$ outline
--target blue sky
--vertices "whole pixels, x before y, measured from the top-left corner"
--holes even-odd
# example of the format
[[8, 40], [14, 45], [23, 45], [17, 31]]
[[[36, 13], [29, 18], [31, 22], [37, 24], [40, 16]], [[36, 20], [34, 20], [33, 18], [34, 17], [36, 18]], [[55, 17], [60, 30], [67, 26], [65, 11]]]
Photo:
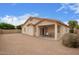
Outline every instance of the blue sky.
[[27, 20], [24, 19], [28, 19], [29, 16], [39, 17], [50, 18], [59, 20], [63, 22], [67, 23], [68, 20], [75, 20], [79, 21], [78, 18], [79, 20], [79, 4], [75, 4], [74, 2], [74, 4], [70, 4], [66, 3], [67, 4], [59, 3], [3, 3], [5, 4], [1, 3], [3, 4], [0, 3], [0, 21], [3, 22], [12, 23], [10, 24], [18, 25], [23, 23]]

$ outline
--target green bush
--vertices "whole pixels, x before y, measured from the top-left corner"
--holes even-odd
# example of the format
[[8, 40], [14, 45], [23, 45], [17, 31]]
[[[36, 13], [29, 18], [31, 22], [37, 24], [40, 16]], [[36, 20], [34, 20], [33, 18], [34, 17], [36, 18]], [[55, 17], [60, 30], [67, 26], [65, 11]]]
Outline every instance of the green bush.
[[74, 30], [69, 30], [70, 33], [74, 33]]
[[0, 29], [15, 29], [15, 26], [11, 24], [4, 23], [0, 23]]
[[75, 48], [79, 47], [79, 38], [77, 34], [70, 33], [64, 34], [62, 38], [61, 37], [63, 45], [69, 47]]

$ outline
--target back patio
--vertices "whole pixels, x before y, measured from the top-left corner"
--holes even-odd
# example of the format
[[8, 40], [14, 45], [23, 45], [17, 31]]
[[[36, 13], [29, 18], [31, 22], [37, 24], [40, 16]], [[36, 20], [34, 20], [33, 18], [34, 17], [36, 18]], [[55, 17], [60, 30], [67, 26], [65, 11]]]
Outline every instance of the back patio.
[[79, 48], [74, 49], [76, 48], [69, 48], [65, 47], [61, 44], [61, 40], [48, 40], [50, 39], [45, 40], [45, 38], [40, 38], [31, 36], [18, 33], [13, 33], [15, 34], [0, 34], [0, 54], [3, 55], [70, 55], [68, 54], [75, 55], [73, 54], [78, 55], [79, 55]]

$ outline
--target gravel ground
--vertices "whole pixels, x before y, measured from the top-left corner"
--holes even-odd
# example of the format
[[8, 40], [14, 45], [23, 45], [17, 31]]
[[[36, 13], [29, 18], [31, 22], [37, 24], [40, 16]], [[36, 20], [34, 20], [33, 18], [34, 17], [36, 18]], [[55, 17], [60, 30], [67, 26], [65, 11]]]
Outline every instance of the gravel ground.
[[22, 34], [18, 33], [14, 33], [16, 34], [1, 34], [0, 37], [0, 54], [3, 55], [78, 55], [79, 53], [79, 48], [69, 48], [65, 47], [62, 45], [60, 40], [57, 41], [53, 40], [47, 40], [46, 38], [46, 40], [42, 38], [34, 37]]

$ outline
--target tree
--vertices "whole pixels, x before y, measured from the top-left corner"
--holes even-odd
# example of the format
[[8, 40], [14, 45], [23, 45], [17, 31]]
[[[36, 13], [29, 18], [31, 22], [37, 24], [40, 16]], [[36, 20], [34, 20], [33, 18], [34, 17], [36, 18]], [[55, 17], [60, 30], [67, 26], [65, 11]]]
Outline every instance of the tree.
[[15, 26], [11, 24], [4, 23], [0, 23], [0, 28], [3, 29], [15, 29]]
[[74, 33], [74, 30], [78, 24], [79, 23], [75, 20], [71, 20], [68, 22], [70, 29], [70, 33]]
[[76, 28], [79, 29], [79, 25], [77, 25]]
[[21, 29], [21, 26], [23, 25], [19, 25], [15, 27], [18, 29]]

